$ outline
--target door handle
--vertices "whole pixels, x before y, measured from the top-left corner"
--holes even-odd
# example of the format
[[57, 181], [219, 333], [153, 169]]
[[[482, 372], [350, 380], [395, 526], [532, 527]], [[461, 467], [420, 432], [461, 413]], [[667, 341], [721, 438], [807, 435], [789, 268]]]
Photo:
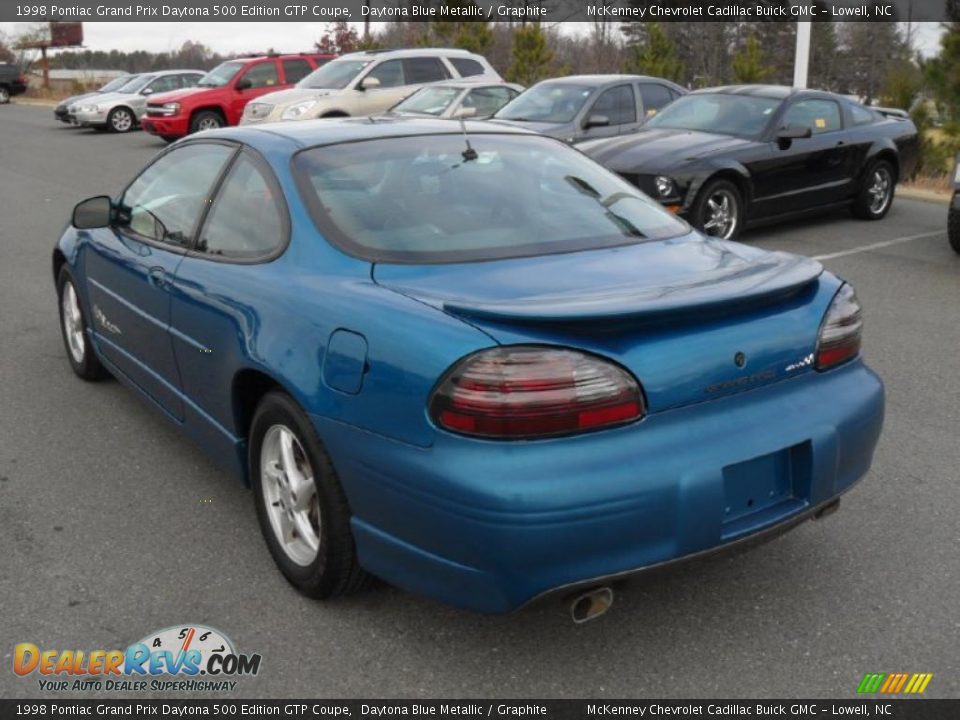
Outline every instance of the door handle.
[[159, 289], [164, 288], [167, 284], [167, 274], [163, 267], [151, 267], [148, 272], [148, 282], [153, 286]]

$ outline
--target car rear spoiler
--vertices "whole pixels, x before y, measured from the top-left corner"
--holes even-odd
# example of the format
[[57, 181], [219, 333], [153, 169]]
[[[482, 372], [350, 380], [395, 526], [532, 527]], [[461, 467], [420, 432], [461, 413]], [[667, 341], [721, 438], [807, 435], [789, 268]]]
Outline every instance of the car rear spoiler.
[[910, 116], [908, 112], [902, 109], [881, 107], [874, 107], [873, 109], [888, 118], [900, 120], [909, 120]]

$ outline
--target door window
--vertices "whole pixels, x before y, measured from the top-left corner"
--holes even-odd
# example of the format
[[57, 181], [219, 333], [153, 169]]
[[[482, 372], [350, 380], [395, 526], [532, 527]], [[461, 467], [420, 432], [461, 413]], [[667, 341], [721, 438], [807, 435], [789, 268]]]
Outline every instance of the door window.
[[284, 211], [278, 202], [279, 191], [248, 156], [241, 155], [231, 169], [214, 202], [210, 213], [200, 234], [197, 249], [212, 255], [239, 258], [253, 258], [265, 256], [280, 246], [285, 240]]
[[203, 74], [193, 73], [186, 73], [176, 76], [178, 79], [178, 87], [183, 88], [188, 88], [195, 87], [203, 76]]
[[378, 65], [370, 71], [367, 77], [372, 77], [377, 79], [380, 83], [379, 87], [384, 88], [396, 87], [404, 85], [404, 70], [400, 60], [388, 60]]
[[650, 117], [654, 115], [673, 100], [673, 95], [668, 88], [662, 85], [650, 83], [648, 84], [640, 84], [639, 87], [645, 116]]
[[439, 57], [415, 57], [403, 60], [406, 84], [419, 84], [440, 81], [450, 77], [446, 68]]
[[262, 62], [251, 67], [242, 77], [250, 81], [252, 89], [270, 87], [280, 84], [279, 83], [276, 64], [271, 61], [266, 62]]
[[151, 165], [128, 187], [121, 201], [128, 217], [127, 228], [138, 236], [154, 241], [184, 247], [190, 244], [195, 226], [199, 219], [213, 185], [225, 164], [235, 150], [231, 146], [211, 143], [191, 143], [167, 153]]
[[842, 123], [839, 105], [835, 101], [827, 100], [811, 99], [796, 102], [785, 113], [783, 121], [784, 126], [796, 125], [810, 128], [814, 135], [835, 131], [842, 129]]
[[287, 84], [292, 84], [298, 82], [309, 74], [312, 70], [309, 64], [305, 60], [299, 59], [289, 59], [283, 61], [283, 65], [285, 78]]
[[149, 87], [153, 94], [168, 92], [180, 88], [178, 75], [166, 75], [158, 78], [150, 83]]
[[632, 87], [628, 85], [621, 85], [603, 92], [598, 98], [590, 111], [590, 115], [602, 115], [607, 117], [611, 125], [615, 125], [636, 122], [636, 105], [634, 93]]

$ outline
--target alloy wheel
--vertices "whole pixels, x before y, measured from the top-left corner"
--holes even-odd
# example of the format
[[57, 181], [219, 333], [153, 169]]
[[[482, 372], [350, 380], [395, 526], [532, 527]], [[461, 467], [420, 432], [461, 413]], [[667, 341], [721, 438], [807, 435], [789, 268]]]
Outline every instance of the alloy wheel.
[[706, 202], [706, 210], [703, 227], [703, 231], [708, 235], [725, 239], [732, 237], [737, 227], [739, 220], [739, 210], [737, 200], [727, 189], [718, 189], [710, 195]]
[[0, 87], [0, 104], [4, 104], [10, 101], [10, 96], [9, 91], [5, 88]]
[[890, 201], [892, 186], [892, 178], [889, 170], [885, 167], [881, 166], [876, 169], [873, 174], [867, 190], [869, 197], [869, 210], [875, 215], [883, 212]]
[[200, 131], [217, 129], [222, 126], [221, 122], [215, 117], [205, 117], [200, 119], [197, 125], [197, 129]]
[[124, 110], [116, 110], [111, 117], [111, 127], [117, 132], [126, 132], [130, 130], [133, 124], [133, 119], [128, 111]]
[[301, 566], [308, 566], [313, 563], [319, 552], [321, 533], [320, 506], [312, 468], [303, 447], [292, 430], [283, 425], [273, 425], [266, 433], [262, 442], [260, 459], [261, 489], [271, 528], [278, 543], [290, 560]]
[[63, 288], [61, 301], [62, 307], [62, 319], [64, 332], [72, 359], [78, 365], [83, 363], [86, 349], [82, 316], [75, 290], [71, 282], [66, 282]]

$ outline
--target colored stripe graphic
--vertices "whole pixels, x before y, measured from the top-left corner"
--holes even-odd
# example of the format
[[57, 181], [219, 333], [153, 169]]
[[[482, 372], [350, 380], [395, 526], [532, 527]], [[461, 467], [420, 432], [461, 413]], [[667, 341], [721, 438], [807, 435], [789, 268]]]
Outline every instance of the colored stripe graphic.
[[922, 694], [933, 677], [932, 673], [866, 673], [860, 683], [856, 692], [862, 694], [872, 694], [876, 693], [889, 694]]

